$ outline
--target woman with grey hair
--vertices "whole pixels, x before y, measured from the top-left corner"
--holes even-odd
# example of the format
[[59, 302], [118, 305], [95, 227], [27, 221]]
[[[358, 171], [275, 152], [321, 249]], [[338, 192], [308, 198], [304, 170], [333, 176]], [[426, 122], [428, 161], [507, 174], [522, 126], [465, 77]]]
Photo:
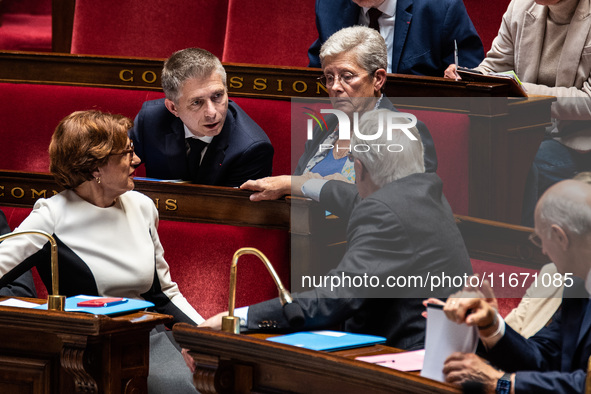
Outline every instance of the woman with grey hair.
[[[323, 74], [319, 79], [327, 89], [333, 108], [342, 111], [349, 119], [349, 124], [354, 124], [355, 113], [361, 115], [370, 110], [381, 108], [396, 111], [392, 104], [382, 93], [386, 79], [387, 57], [387, 47], [385, 41], [376, 30], [362, 26], [354, 26], [337, 31], [323, 44], [320, 53]], [[305, 151], [300, 158], [294, 174], [305, 178], [322, 177], [354, 182], [355, 174], [352, 163], [348, 161], [346, 156], [350, 149], [350, 140], [339, 139], [338, 120], [337, 116], [326, 116], [326, 127], [314, 129], [313, 138], [307, 141]], [[291, 186], [301, 184], [303, 180], [288, 176], [276, 176], [255, 180], [250, 180], [243, 184], [240, 188], [255, 191], [250, 198], [254, 201], [276, 199], [288, 194], [302, 194], [298, 187]], [[434, 172], [437, 168], [437, 160], [433, 141], [427, 128], [421, 121], [416, 124], [425, 148], [425, 166], [427, 171]], [[320, 147], [333, 147], [330, 149], [320, 149]]]

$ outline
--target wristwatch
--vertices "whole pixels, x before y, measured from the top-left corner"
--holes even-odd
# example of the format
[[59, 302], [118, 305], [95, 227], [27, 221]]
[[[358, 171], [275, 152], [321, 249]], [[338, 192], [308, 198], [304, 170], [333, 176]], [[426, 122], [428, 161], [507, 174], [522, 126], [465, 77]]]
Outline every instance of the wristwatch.
[[504, 373], [504, 374], [497, 382], [496, 390], [496, 394], [509, 394], [511, 389], [511, 374], [509, 373]]

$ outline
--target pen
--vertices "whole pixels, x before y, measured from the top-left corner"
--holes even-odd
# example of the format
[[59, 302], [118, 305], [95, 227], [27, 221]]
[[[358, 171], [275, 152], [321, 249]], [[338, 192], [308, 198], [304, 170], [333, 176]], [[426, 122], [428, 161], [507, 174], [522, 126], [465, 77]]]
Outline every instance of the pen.
[[456, 73], [456, 80], [458, 80], [458, 76], [457, 72], [459, 64], [458, 63], [458, 51], [457, 42], [458, 41], [454, 40], [454, 61], [456, 68], [455, 75]]

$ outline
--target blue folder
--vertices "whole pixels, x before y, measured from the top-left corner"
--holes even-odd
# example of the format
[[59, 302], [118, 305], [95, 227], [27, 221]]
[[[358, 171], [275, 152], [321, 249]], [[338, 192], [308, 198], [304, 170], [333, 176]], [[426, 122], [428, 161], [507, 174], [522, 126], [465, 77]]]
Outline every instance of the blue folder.
[[378, 344], [386, 342], [386, 338], [378, 336], [350, 333], [335, 331], [307, 331], [267, 338], [270, 341], [314, 350], [333, 351], [341, 350]]
[[[104, 297], [95, 296], [79, 295], [77, 296], [66, 298], [65, 311], [70, 312], [81, 312], [104, 315], [114, 315], [141, 310], [155, 306], [152, 302], [141, 300], [126, 298], [127, 302], [111, 306], [101, 307], [78, 307], [77, 302], [93, 299], [102, 298]], [[47, 303], [34, 308], [37, 309], [47, 309]]]

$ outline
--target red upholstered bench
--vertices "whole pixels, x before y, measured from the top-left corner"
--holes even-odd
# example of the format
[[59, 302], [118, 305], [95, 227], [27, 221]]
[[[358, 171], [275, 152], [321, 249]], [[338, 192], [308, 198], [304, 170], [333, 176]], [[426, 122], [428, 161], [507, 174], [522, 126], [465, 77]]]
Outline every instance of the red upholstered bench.
[[61, 119], [73, 111], [95, 109], [122, 114], [133, 119], [141, 107], [142, 103], [147, 100], [162, 97], [163, 93], [138, 90], [130, 90], [53, 85], [0, 83], [0, 132], [2, 139], [0, 146], [0, 168], [5, 169], [38, 172], [48, 172], [48, 149], [51, 137], [55, 128]]
[[468, 146], [470, 121], [466, 114], [420, 110], [409, 110], [405, 109], [404, 112], [412, 113], [428, 127], [433, 139], [438, 159], [438, 168], [437, 173], [443, 181], [443, 191], [454, 213], [467, 216], [469, 207], [468, 188]]
[[[170, 266], [172, 279], [178, 284], [181, 291], [192, 305], [205, 317], [228, 309], [230, 265], [235, 251], [243, 247], [255, 247], [265, 254], [277, 272], [285, 286], [289, 287], [289, 259], [290, 241], [287, 231], [212, 224], [202, 224], [160, 220], [159, 233], [165, 253], [165, 258]], [[274, 282], [263, 263], [256, 256], [244, 255], [238, 260], [236, 306], [243, 306], [276, 297], [278, 293]]]
[[475, 259], [471, 259], [474, 274], [479, 274], [481, 278], [485, 278], [491, 282], [491, 277], [494, 292], [498, 299], [499, 313], [504, 317], [514, 308], [518, 305], [529, 286], [534, 282], [534, 274], [540, 270], [531, 269], [509, 265], [496, 263]]
[[492, 42], [497, 35], [502, 21], [502, 17], [506, 10], [511, 0], [501, 0], [497, 1], [489, 7], [483, 7], [481, 0], [464, 0], [465, 6], [475, 28], [482, 40], [485, 52], [487, 52], [491, 47]]
[[0, 49], [5, 50], [33, 51], [48, 52], [52, 51], [52, 7], [51, 0], [4, 0], [0, 2]]
[[[170, 266], [171, 276], [190, 303], [205, 317], [228, 309], [228, 298], [230, 266], [234, 252], [242, 247], [255, 247], [265, 254], [273, 265], [285, 286], [289, 287], [289, 237], [286, 231], [223, 225], [194, 223], [166, 220], [160, 220], [159, 233], [165, 253], [165, 258]], [[276, 286], [263, 263], [256, 256], [246, 255], [238, 260], [238, 272], [236, 302], [237, 307], [247, 305], [278, 296]], [[31, 208], [20, 208], [1, 206], [9, 225], [13, 230], [31, 213]], [[34, 280], [39, 298], [46, 298], [47, 290], [34, 268]]]
[[71, 53], [166, 58], [175, 51], [189, 47], [201, 47], [221, 58], [223, 51], [227, 12], [227, 0], [208, 1], [204, 0], [180, 0], [173, 3], [168, 3], [157, 0], [100, 0], [76, 0], [73, 25]]
[[229, 62], [306, 67], [309, 62], [307, 55], [308, 48], [318, 37], [315, 21], [315, 2], [311, 0], [294, 1], [288, 0], [261, 0], [255, 1], [229, 0], [226, 32], [222, 62]]
[[[274, 148], [273, 170], [271, 175], [290, 175], [299, 157], [292, 157], [291, 147], [292, 143], [291, 133], [291, 102], [283, 100], [260, 99], [239, 97], [231, 97], [265, 132], [269, 138]], [[303, 153], [304, 140], [301, 145], [301, 150]]]

